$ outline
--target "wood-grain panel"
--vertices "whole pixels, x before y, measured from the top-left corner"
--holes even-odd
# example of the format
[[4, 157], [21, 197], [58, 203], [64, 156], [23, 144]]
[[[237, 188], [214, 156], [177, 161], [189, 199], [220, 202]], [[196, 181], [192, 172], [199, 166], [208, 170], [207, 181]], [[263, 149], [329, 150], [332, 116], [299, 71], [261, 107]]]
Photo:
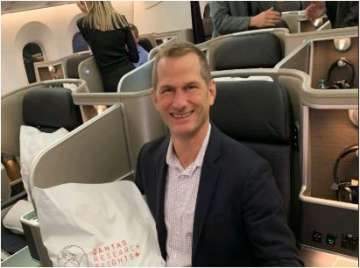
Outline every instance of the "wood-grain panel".
[[350, 49], [344, 52], [338, 51], [335, 48], [333, 40], [334, 39], [328, 40], [313, 41], [313, 56], [311, 64], [312, 64], [311, 84], [312, 88], [318, 88], [318, 83], [321, 78], [326, 80], [329, 68], [334, 62], [338, 60], [342, 57], [345, 57], [353, 65], [355, 70], [354, 87], [358, 88], [359, 73], [358, 58], [358, 38], [352, 36], [351, 40], [352, 44]]
[[[336, 193], [330, 189], [333, 182], [333, 166], [340, 152], [346, 147], [354, 144], [358, 144], [358, 129], [352, 124], [348, 118], [348, 110], [324, 110], [310, 109], [309, 117], [310, 127], [310, 136], [311, 156], [309, 160], [311, 163], [311, 182], [312, 196], [329, 199], [336, 200]], [[341, 162], [341, 169], [339, 174], [345, 176], [350, 176], [358, 173], [358, 160], [350, 156], [343, 159], [345, 160]]]

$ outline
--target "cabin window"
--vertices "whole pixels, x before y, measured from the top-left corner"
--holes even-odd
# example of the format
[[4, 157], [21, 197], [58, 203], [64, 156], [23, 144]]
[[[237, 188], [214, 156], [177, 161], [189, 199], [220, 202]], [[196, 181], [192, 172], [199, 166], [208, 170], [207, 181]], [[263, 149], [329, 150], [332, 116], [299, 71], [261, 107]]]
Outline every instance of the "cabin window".
[[35, 62], [39, 62], [44, 60], [43, 54], [41, 49], [39, 45], [36, 43], [27, 43], [23, 49], [23, 57], [25, 69], [27, 76], [29, 84], [30, 83], [36, 82], [36, 78], [34, 64]]
[[80, 32], [78, 32], [74, 34], [72, 42], [73, 51], [74, 53], [84, 51], [88, 51], [89, 49], [89, 48], [87, 43]]

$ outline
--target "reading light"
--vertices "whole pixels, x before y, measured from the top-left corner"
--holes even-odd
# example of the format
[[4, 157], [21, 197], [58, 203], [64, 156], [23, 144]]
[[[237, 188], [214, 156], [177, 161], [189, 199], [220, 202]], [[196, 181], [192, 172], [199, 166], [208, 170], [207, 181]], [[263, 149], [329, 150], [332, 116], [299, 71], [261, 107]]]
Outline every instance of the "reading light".
[[323, 17], [317, 19], [315, 19], [313, 23], [313, 26], [316, 28], [320, 27], [323, 23]]
[[55, 71], [55, 69], [53, 65], [49, 65], [48, 68], [48, 69], [50, 73], [54, 73]]
[[334, 41], [334, 45], [337, 51], [345, 52], [346, 51], [350, 49], [351, 45], [351, 39], [349, 38], [335, 38]]
[[349, 109], [348, 112], [348, 116], [352, 124], [356, 127], [358, 127], [358, 111], [359, 113], [358, 109]]
[[107, 106], [105, 105], [95, 105], [95, 107], [97, 111], [98, 115], [99, 114], [103, 112], [107, 109]]

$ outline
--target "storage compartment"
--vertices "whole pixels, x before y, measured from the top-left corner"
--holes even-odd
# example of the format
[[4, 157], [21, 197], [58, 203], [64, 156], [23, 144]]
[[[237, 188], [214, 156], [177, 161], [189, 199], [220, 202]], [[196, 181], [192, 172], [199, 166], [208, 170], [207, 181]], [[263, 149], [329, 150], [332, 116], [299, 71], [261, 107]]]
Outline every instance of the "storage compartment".
[[337, 252], [339, 253], [356, 257], [358, 256], [358, 229], [359, 223], [357, 210], [351, 210], [324, 205], [304, 202], [302, 207], [301, 234], [301, 239], [303, 244], [309, 245], [314, 247]]
[[24, 232], [26, 240], [27, 241], [31, 257], [41, 262], [42, 266], [53, 266], [48, 256], [47, 251], [45, 247], [42, 242], [39, 225], [38, 219], [36, 215], [35, 211], [33, 211], [27, 214], [26, 214], [20, 219]]
[[317, 89], [322, 87], [319, 84], [320, 80], [328, 80], [329, 69], [330, 69], [332, 65], [342, 58], [344, 58], [353, 66], [354, 70], [354, 78], [352, 82], [353, 84], [352, 88], [358, 88], [358, 75], [359, 71], [358, 62], [358, 37], [339, 37], [339, 39], [344, 39], [343, 43], [347, 42], [344, 38], [348, 38], [351, 42], [351, 45], [348, 50], [344, 51], [340, 51], [335, 48], [334, 41], [335, 39], [320, 40], [316, 40], [312, 42], [312, 48], [310, 68], [311, 87]]
[[[303, 186], [299, 197], [302, 201], [301, 216], [301, 242], [307, 245], [348, 255], [358, 257], [358, 251], [358, 201], [352, 202], [348, 200], [339, 200], [335, 186], [339, 182], [351, 181], [351, 179], [358, 180], [358, 153], [353, 145], [358, 145], [358, 128], [350, 121], [348, 110], [353, 109], [353, 105], [316, 105], [310, 106], [302, 105], [302, 116], [303, 130], [302, 134], [303, 152], [302, 162], [303, 168]], [[352, 194], [353, 201], [358, 198], [356, 194]], [[347, 148], [353, 148], [352, 150], [343, 150]], [[337, 170], [335, 167], [338, 161]], [[347, 151], [351, 153], [344, 154]]]
[[37, 81], [42, 81], [56, 79], [63, 79], [64, 77], [64, 73], [62, 64], [55, 64], [57, 65], [38, 66], [36, 66], [36, 71], [38, 75], [37, 77], [38, 77]]
[[[331, 189], [334, 179], [333, 169], [336, 161], [340, 154], [345, 148], [358, 143], [358, 130], [351, 122], [348, 115], [348, 110], [338, 109], [315, 109], [309, 108], [309, 144], [311, 153], [309, 161], [311, 164], [309, 178], [311, 178], [311, 196], [326, 199], [337, 200], [335, 191]], [[358, 178], [358, 159], [353, 152], [342, 159], [338, 169], [338, 176], [341, 178]]]
[[[324, 31], [319, 31], [306, 33], [294, 34], [289, 35], [285, 40], [287, 49], [298, 42], [303, 44], [293, 48], [282, 61], [277, 64], [275, 68], [295, 69], [303, 72], [309, 75], [309, 81], [306, 81], [306, 90], [311, 89], [323, 89], [328, 88], [332, 90], [337, 88], [333, 87], [335, 81], [339, 81], [343, 79], [349, 80], [350, 89], [358, 88], [359, 71], [358, 60], [358, 29], [354, 27], [334, 29]], [[331, 67], [331, 75], [328, 74]], [[337, 89], [346, 89], [340, 87]], [[324, 25], [329, 24], [327, 21]], [[338, 63], [340, 66], [336, 67]]]

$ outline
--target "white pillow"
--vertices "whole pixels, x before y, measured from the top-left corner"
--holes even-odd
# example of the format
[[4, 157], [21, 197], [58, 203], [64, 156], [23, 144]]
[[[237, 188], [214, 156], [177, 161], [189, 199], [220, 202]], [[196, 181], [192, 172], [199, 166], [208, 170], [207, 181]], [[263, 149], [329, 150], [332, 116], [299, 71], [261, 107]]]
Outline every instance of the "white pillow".
[[24, 200], [19, 200], [15, 205], [11, 207], [3, 219], [3, 224], [6, 228], [11, 230], [12, 232], [17, 233], [23, 234], [24, 233], [20, 220], [22, 216], [34, 210], [32, 203], [28, 201]]
[[30, 188], [29, 184], [29, 180], [32, 169], [32, 163], [37, 154], [43, 149], [53, 143], [60, 138], [66, 135], [69, 132], [65, 129], [61, 128], [56, 131], [52, 133], [48, 133], [42, 132], [36, 128], [29, 126], [21, 126], [20, 131], [20, 170], [25, 189], [28, 195], [28, 198], [31, 202], [29, 192]]

